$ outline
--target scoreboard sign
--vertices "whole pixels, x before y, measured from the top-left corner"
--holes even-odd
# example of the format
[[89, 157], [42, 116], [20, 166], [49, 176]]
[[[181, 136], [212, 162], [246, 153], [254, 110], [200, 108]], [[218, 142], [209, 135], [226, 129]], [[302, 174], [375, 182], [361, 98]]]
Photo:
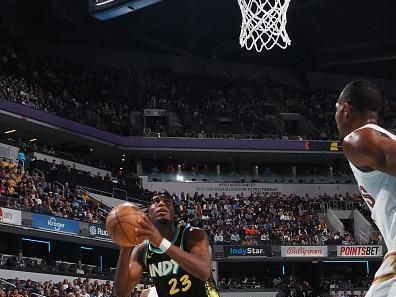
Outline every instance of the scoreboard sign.
[[337, 256], [340, 257], [382, 257], [383, 255], [382, 246], [376, 245], [377, 246], [370, 245], [364, 246], [337, 246]]

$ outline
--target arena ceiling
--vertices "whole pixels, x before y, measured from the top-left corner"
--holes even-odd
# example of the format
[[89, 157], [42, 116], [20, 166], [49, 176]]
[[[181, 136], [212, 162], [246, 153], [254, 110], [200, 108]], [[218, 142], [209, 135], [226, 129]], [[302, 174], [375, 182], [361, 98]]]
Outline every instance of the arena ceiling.
[[396, 11], [396, 1], [386, 0], [292, 0], [288, 14], [288, 31], [292, 41], [292, 46], [286, 50], [277, 49], [259, 54], [241, 49], [238, 42], [241, 18], [237, 0], [168, 0], [113, 20], [102, 22], [88, 15], [88, 0], [44, 0], [36, 1], [14, 0], [3, 0], [0, 7], [7, 22], [15, 23], [17, 30], [22, 31], [25, 39], [52, 41], [61, 42], [65, 44], [84, 44], [173, 54], [178, 55], [205, 57], [211, 59], [228, 60], [293, 68], [295, 71], [303, 73], [308, 70], [314, 70], [365, 75], [390, 78], [396, 78], [394, 69], [396, 57], [396, 20], [393, 16]]

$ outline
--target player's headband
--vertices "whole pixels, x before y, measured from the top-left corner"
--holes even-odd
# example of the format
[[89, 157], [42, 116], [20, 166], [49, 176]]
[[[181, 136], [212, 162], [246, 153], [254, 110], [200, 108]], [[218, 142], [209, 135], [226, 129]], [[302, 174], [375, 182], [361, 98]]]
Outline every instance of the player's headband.
[[150, 203], [151, 204], [158, 202], [163, 199], [163, 200], [167, 200], [172, 202], [173, 204], [173, 198], [168, 191], [164, 190], [157, 192], [157, 194], [152, 197]]

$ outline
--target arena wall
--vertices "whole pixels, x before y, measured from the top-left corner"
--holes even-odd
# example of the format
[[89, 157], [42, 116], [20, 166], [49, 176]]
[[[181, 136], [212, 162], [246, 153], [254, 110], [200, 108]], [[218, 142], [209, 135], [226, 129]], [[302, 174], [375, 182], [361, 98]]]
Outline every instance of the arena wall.
[[278, 292], [222, 292], [220, 293], [221, 297], [273, 297], [277, 296]]
[[0, 144], [0, 157], [4, 157], [8, 159], [16, 160], [18, 155], [19, 149], [18, 147], [13, 146], [1, 143]]
[[[30, 272], [22, 271], [8, 270], [4, 269], [0, 269], [0, 274], [1, 278], [8, 279], [14, 279], [17, 277], [24, 280], [30, 279], [33, 281], [37, 281], [43, 282], [51, 280], [53, 283], [60, 282], [61, 282], [66, 279], [70, 281], [72, 281], [78, 277], [85, 278], [85, 276], [83, 275], [79, 275], [71, 276], [51, 274], [39, 273]], [[100, 279], [90, 278], [91, 282], [96, 280], [101, 284], [106, 282], [107, 280]], [[113, 281], [111, 279], [107, 279], [112, 283]]]
[[111, 177], [111, 171], [109, 171], [94, 167], [82, 164], [64, 159], [57, 157], [40, 153], [35, 152], [33, 155], [38, 160], [46, 160], [49, 162], [53, 162], [51, 161], [55, 160], [57, 165], [61, 164], [63, 161], [66, 166], [70, 166], [72, 169], [74, 165], [76, 169], [79, 170], [86, 172], [90, 172], [93, 174], [101, 173], [102, 176], [104, 176], [108, 173]]
[[358, 188], [356, 184], [287, 184], [253, 183], [215, 183], [193, 182], [148, 182], [147, 179], [143, 179], [143, 187], [151, 191], [158, 191], [164, 189], [171, 193], [179, 194], [183, 192], [184, 193], [194, 194], [195, 192], [202, 193], [206, 195], [215, 195], [216, 193], [220, 194], [224, 192], [228, 194], [235, 195], [243, 193], [245, 197], [253, 193], [261, 194], [270, 193], [276, 195], [289, 194], [293, 193], [304, 197], [307, 193], [311, 198], [322, 194], [333, 195], [342, 193], [359, 194]]

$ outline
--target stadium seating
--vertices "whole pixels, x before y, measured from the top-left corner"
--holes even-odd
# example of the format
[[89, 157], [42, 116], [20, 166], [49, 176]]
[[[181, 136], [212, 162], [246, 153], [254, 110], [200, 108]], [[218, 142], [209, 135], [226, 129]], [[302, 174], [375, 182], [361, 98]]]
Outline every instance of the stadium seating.
[[77, 278], [72, 281], [65, 280], [62, 282], [54, 283], [50, 280], [43, 282], [36, 282], [29, 279], [27, 280], [22, 280], [18, 278], [8, 280], [0, 280], [0, 297], [8, 296], [17, 297], [39, 296], [54, 297], [52, 296], [61, 297], [87, 297], [91, 296], [100, 297], [108, 297], [112, 296], [113, 287], [110, 281], [104, 282], [100, 284], [97, 280], [93, 281], [86, 279]]
[[272, 277], [263, 277], [258, 279], [254, 276], [249, 277], [244, 276], [240, 277], [224, 277], [220, 279], [218, 285], [220, 289], [249, 289], [249, 290], [261, 288], [268, 289], [282, 289], [287, 295], [294, 291], [291, 296], [301, 296], [302, 291], [305, 291], [306, 296], [312, 296], [312, 288], [307, 281], [302, 281], [295, 277], [284, 277], [278, 276], [274, 278]]
[[31, 212], [52, 215], [94, 223], [104, 223], [108, 208], [104, 205], [90, 199], [86, 192], [76, 190], [67, 183], [62, 185], [40, 175], [37, 171], [33, 173], [27, 170], [22, 173], [22, 169], [13, 162], [3, 158], [0, 163], [1, 172], [0, 201], [0, 205], [4, 207], [13, 208]]
[[[221, 245], [233, 244], [252, 245], [274, 244], [293, 245], [309, 244], [313, 245], [334, 244], [357, 244], [351, 233], [331, 232], [326, 224], [319, 217], [315, 210], [319, 206], [318, 211], [323, 211], [324, 203], [332, 201], [331, 197], [323, 196], [317, 198], [301, 197], [292, 194], [279, 196], [267, 194], [264, 198], [254, 194], [246, 198], [242, 195], [232, 196], [223, 193], [213, 197], [210, 195], [206, 197], [195, 192], [195, 195], [185, 194], [179, 195], [173, 194], [177, 207], [179, 220], [206, 229], [212, 242]], [[351, 197], [347, 199], [356, 199]]]
[[[343, 203], [352, 203], [360, 208], [368, 216], [367, 209], [357, 196], [317, 197], [300, 197], [296, 195], [287, 195], [275, 196], [267, 194], [264, 198], [257, 195], [246, 197], [239, 195], [234, 197], [223, 193], [213, 197], [196, 194], [174, 195], [180, 221], [201, 227], [207, 230], [210, 240], [215, 244], [241, 244], [246, 245], [271, 244], [356, 244], [355, 238], [349, 233], [331, 232], [315, 211], [323, 211], [325, 203], [331, 207]], [[109, 208], [96, 201], [91, 200], [86, 192], [74, 188], [77, 183], [90, 182], [94, 187], [106, 184], [105, 180], [60, 168], [49, 162], [39, 161], [34, 161], [31, 168], [40, 168], [46, 174], [42, 177], [38, 172], [32, 173], [28, 171], [22, 172], [14, 162], [3, 159], [0, 164], [2, 171], [2, 177], [0, 189], [2, 206], [19, 209], [36, 213], [47, 214], [94, 223], [103, 224]], [[63, 181], [62, 185], [56, 181]]]
[[[65, 117], [81, 123], [123, 135], [160, 136], [217, 137], [284, 139], [338, 139], [334, 119], [334, 106], [339, 90], [313, 90], [266, 79], [248, 79], [225, 74], [220, 75], [176, 73], [165, 69], [142, 73], [129, 68], [117, 68], [67, 64], [30, 57], [25, 59], [26, 53], [18, 51], [8, 45], [1, 45], [0, 50], [0, 98]], [[167, 119], [159, 117], [148, 117], [144, 128], [142, 109], [163, 109], [168, 112]], [[393, 114], [395, 109], [392, 101], [388, 100], [386, 105], [388, 114]]]

